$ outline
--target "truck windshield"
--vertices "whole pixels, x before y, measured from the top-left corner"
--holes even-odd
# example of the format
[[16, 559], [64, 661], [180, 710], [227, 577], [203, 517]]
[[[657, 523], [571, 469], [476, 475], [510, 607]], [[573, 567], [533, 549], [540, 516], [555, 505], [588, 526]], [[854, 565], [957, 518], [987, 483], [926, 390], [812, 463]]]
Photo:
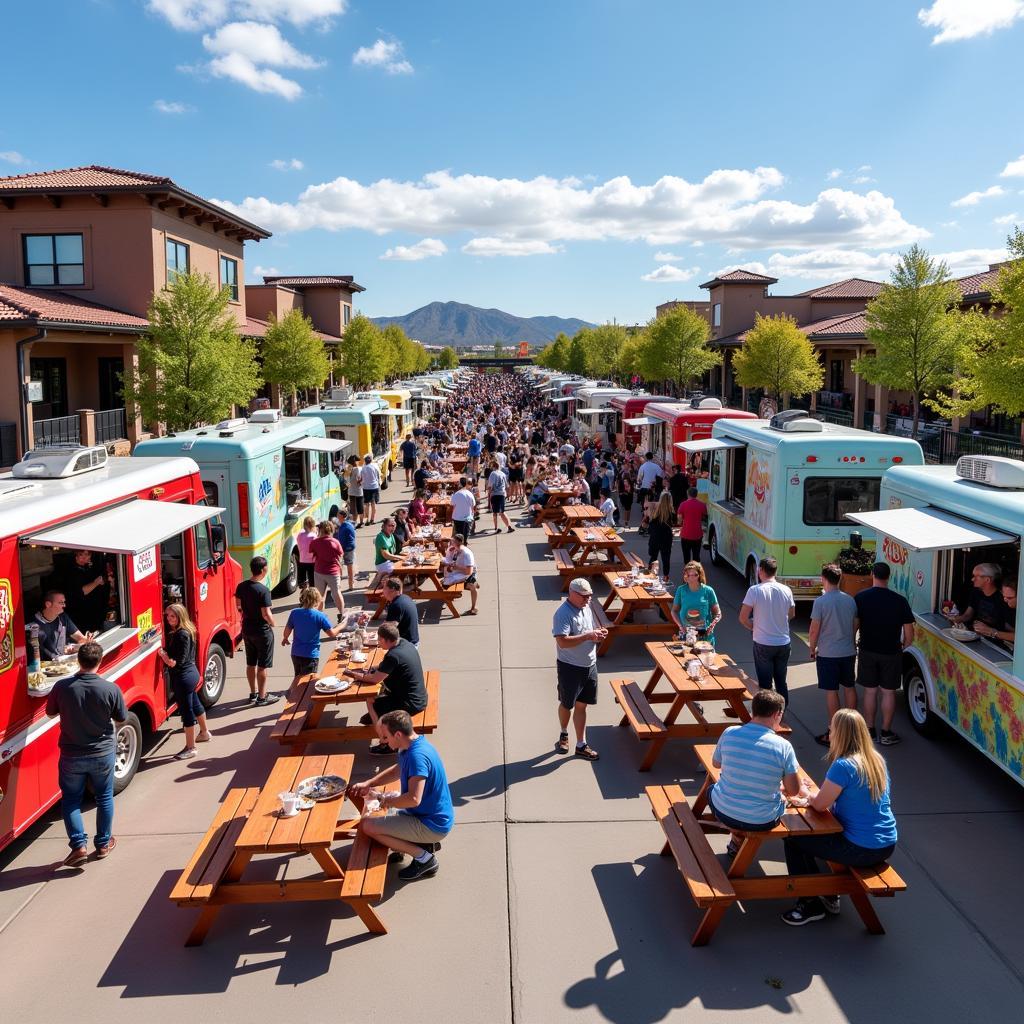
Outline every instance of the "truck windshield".
[[373, 457], [379, 457], [385, 454], [390, 445], [389, 428], [389, 416], [382, 414], [371, 414], [372, 450]]
[[804, 485], [803, 521], [807, 525], [840, 525], [847, 526], [851, 523], [846, 517], [847, 513], [873, 511], [879, 509], [880, 476], [865, 477], [860, 478], [840, 477], [814, 477], [806, 479]]

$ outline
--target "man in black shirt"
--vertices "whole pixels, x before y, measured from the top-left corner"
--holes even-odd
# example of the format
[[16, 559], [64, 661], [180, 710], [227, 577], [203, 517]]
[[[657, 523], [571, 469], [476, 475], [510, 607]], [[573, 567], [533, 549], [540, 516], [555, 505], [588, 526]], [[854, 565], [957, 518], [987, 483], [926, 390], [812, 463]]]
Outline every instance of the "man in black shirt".
[[[385, 655], [375, 670], [345, 669], [344, 674], [359, 682], [382, 684], [379, 697], [367, 701], [370, 722], [376, 727], [381, 715], [393, 710], [405, 710], [412, 716], [426, 708], [427, 696], [422, 664], [417, 650], [410, 642], [401, 638], [398, 627], [395, 622], [386, 622], [378, 628], [378, 642]], [[393, 753], [384, 741], [370, 747], [370, 754], [387, 756]]]
[[1000, 589], [1000, 571], [998, 566], [993, 563], [980, 563], [972, 569], [972, 588], [967, 609], [960, 615], [949, 618], [955, 624], [969, 625], [979, 622], [992, 628], [1002, 630], [1007, 618], [1014, 618], [1009, 613]]
[[242, 631], [245, 650], [250, 703], [259, 706], [265, 706], [280, 700], [280, 694], [267, 692], [267, 669], [272, 667], [274, 647], [272, 596], [264, 581], [267, 575], [267, 559], [257, 555], [250, 562], [251, 578], [239, 584], [235, 592], [236, 606], [242, 617]]
[[896, 694], [902, 684], [902, 652], [913, 643], [915, 618], [907, 599], [888, 588], [890, 569], [888, 564], [879, 561], [872, 568], [872, 586], [855, 595], [859, 628], [859, 652], [856, 683], [864, 688], [863, 713], [872, 737], [876, 738], [875, 725], [877, 690], [882, 689], [882, 729], [878, 738], [881, 745], [893, 745], [900, 742], [900, 738], [891, 728], [895, 710]]
[[109, 590], [105, 574], [101, 565], [94, 564], [92, 552], [85, 550], [80, 550], [75, 553], [73, 566], [68, 575], [66, 590], [69, 613], [83, 629], [97, 631], [103, 626], [108, 610]]
[[419, 644], [418, 613], [416, 605], [403, 591], [403, 584], [401, 579], [389, 575], [384, 584], [386, 605], [385, 620], [396, 624], [401, 638], [418, 648]]
[[46, 712], [50, 716], [60, 716], [59, 759], [58, 770], [62, 801], [62, 812], [71, 850], [63, 864], [72, 867], [83, 867], [88, 858], [86, 833], [81, 810], [87, 783], [91, 785], [97, 807], [95, 846], [97, 858], [104, 859], [114, 848], [117, 840], [112, 836], [115, 750], [115, 724], [119, 725], [127, 719], [128, 713], [121, 689], [95, 673], [104, 654], [99, 644], [87, 640], [78, 651], [79, 672], [56, 683], [47, 698]]

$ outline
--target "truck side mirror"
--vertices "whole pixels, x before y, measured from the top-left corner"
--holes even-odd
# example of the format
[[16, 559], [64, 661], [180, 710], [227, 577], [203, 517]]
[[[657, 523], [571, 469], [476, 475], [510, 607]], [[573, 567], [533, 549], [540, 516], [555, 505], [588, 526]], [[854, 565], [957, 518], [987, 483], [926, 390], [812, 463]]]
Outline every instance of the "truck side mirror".
[[217, 563], [222, 565], [225, 560], [227, 550], [226, 531], [224, 524], [211, 524], [211, 533], [212, 549]]

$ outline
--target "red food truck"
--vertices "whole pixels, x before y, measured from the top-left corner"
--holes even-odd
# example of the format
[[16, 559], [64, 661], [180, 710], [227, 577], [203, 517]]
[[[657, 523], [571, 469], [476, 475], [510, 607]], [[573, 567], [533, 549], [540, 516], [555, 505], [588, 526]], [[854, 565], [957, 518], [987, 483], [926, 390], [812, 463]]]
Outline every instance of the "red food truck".
[[617, 448], [623, 448], [631, 442], [639, 448], [642, 438], [642, 423], [629, 424], [625, 421], [643, 419], [648, 404], [655, 402], [662, 403], [672, 403], [671, 397], [646, 393], [633, 393], [612, 398], [608, 406], [616, 412], [612, 426], [612, 432]]
[[[138, 766], [145, 734], [159, 727], [175, 709], [157, 652], [163, 642], [165, 605], [178, 602], [186, 607], [198, 630], [197, 662], [204, 674], [199, 694], [205, 706], [213, 706], [223, 691], [228, 662], [241, 635], [233, 594], [242, 574], [239, 565], [227, 555], [224, 528], [213, 521], [224, 510], [207, 504], [197, 465], [189, 458], [109, 458], [103, 447], [58, 447], [30, 452], [11, 472], [0, 475], [0, 849], [12, 841], [58, 800], [58, 719], [46, 716], [46, 696], [57, 682], [78, 669], [73, 649], [41, 658], [32, 636], [40, 622], [45, 595], [54, 590], [65, 594], [68, 615], [79, 633], [92, 633], [105, 652], [98, 671], [122, 689], [130, 713], [116, 735], [115, 793], [127, 787]], [[83, 590], [82, 582], [103, 579], [102, 585]]]
[[681, 456], [674, 446], [678, 443], [711, 437], [713, 423], [718, 419], [731, 418], [757, 419], [755, 414], [741, 410], [724, 407], [720, 399], [712, 397], [696, 397], [688, 402], [651, 402], [645, 407], [642, 418], [644, 422], [633, 424], [641, 428], [641, 441], [638, 448], [641, 454], [649, 450], [653, 452], [657, 461], [665, 467], [680, 463]]

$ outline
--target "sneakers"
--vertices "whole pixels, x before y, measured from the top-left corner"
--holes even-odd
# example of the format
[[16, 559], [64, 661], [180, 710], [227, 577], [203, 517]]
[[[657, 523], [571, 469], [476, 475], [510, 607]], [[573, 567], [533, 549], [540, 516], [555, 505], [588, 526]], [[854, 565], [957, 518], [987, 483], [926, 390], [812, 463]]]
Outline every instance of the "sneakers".
[[869, 734], [872, 741], [878, 741], [878, 735], [875, 727], [869, 727]]
[[398, 877], [404, 881], [416, 880], [426, 877], [430, 877], [437, 873], [440, 864], [432, 853], [428, 860], [424, 863], [420, 863], [414, 860], [406, 867], [398, 872]]
[[828, 730], [824, 733], [814, 737], [816, 743], [826, 748], [830, 747], [830, 734]]
[[179, 761], [183, 761], [195, 758], [198, 756], [198, 751], [194, 748], [185, 748], [174, 756], [174, 760]]
[[277, 693], [267, 693], [264, 697], [255, 699], [255, 706], [262, 707], [273, 704], [281, 699], [281, 694]]
[[811, 898], [801, 898], [793, 908], [781, 915], [783, 921], [787, 924], [793, 926], [800, 926], [825, 919], [826, 913], [825, 906], [821, 899], [813, 897]]
[[514, 528], [510, 526], [510, 527], [507, 528], [507, 533], [511, 534], [515, 532]]
[[380, 742], [375, 744], [370, 747], [369, 752], [372, 756], [385, 757], [394, 755], [394, 751], [385, 743]]
[[258, 692], [250, 692], [248, 699], [249, 705], [255, 705], [258, 700]]
[[828, 915], [835, 916], [840, 914], [840, 897], [837, 895], [820, 897], [823, 907]]
[[78, 868], [84, 866], [88, 859], [88, 852], [86, 846], [82, 846], [72, 849], [63, 862], [63, 866]]
[[576, 746], [574, 753], [575, 756], [592, 762], [599, 760], [599, 753], [587, 744], [583, 746]]
[[388, 857], [388, 863], [402, 863], [404, 860], [406, 855], [399, 851], [391, 851]]
[[206, 743], [211, 741], [212, 732], [208, 731], [205, 735], [203, 734], [198, 735], [195, 742], [202, 743]]
[[879, 740], [880, 744], [884, 746], [891, 746], [899, 744], [901, 741], [901, 737], [893, 731], [882, 729]]
[[96, 855], [97, 859], [104, 859], [114, 850], [117, 844], [117, 841], [115, 837], [111, 837], [106, 845], [96, 847]]

